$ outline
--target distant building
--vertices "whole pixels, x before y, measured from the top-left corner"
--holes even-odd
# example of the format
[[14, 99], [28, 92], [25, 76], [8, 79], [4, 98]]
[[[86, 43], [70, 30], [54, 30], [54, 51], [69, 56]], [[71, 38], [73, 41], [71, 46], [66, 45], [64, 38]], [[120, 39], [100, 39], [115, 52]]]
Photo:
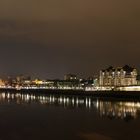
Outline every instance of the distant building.
[[1, 79], [0, 80], [0, 86], [5, 86], [5, 82]]
[[136, 69], [131, 67], [127, 65], [123, 66], [125, 67], [118, 67], [116, 68], [112, 67], [112, 66], [104, 70], [102, 70], [100, 71], [99, 80], [99, 85], [102, 86], [110, 86], [114, 87], [115, 85], [115, 87], [120, 86], [130, 86], [137, 85], [137, 77], [138, 73]]
[[70, 81], [77, 80], [77, 76], [73, 74], [67, 74], [64, 76], [64, 80]]
[[20, 75], [18, 76], [17, 76], [15, 80], [16, 80], [17, 84], [21, 84], [25, 82], [26, 81], [30, 81], [31, 79], [31, 77], [30, 76]]
[[80, 86], [79, 85], [79, 81], [77, 80], [57, 80], [59, 81], [54, 81], [56, 82], [56, 86], [59, 88], [60, 87], [64, 88], [67, 87], [72, 87], [70, 88], [74, 87], [72, 88]]

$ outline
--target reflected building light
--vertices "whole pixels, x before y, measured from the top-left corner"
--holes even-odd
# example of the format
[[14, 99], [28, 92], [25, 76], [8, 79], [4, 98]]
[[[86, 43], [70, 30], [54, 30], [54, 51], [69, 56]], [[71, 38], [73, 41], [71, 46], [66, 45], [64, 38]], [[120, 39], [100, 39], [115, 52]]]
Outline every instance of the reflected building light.
[[63, 101], [65, 105], [66, 101], [65, 96], [63, 100]]
[[79, 102], [77, 97], [76, 102], [77, 107], [79, 103]]
[[52, 97], [50, 95], [50, 102], [52, 102]]
[[101, 116], [107, 116], [115, 118], [119, 118], [123, 119], [128, 117], [135, 118], [137, 117], [137, 111], [138, 111], [136, 107], [125, 106], [125, 103], [121, 104], [123, 103], [118, 104], [120, 103], [116, 104], [118, 103], [115, 104], [110, 102], [110, 103], [111, 104], [107, 103], [100, 101], [99, 104], [98, 110]]
[[84, 104], [84, 100], [83, 99], [79, 99], [79, 104]]
[[10, 94], [8, 92], [7, 97], [9, 100], [10, 98]]
[[88, 99], [86, 97], [86, 107], [88, 107]]
[[89, 99], [89, 109], [91, 106], [91, 99]]
[[2, 98], [5, 99], [5, 93], [2, 93]]
[[114, 110], [112, 113], [113, 117], [114, 116], [116, 115]]
[[11, 95], [12, 99], [14, 99], [14, 94]]
[[0, 101], [8, 101], [6, 102], [14, 101], [18, 104], [24, 103], [32, 103], [28, 101], [30, 101], [37, 102], [41, 104], [53, 104], [57, 103], [59, 105], [63, 105], [67, 107], [70, 106], [79, 107], [96, 108], [101, 117], [105, 116], [107, 117], [123, 119], [127, 117], [137, 118], [138, 114], [138, 111], [140, 111], [140, 102], [114, 102], [95, 100], [87, 97], [86, 99], [80, 98], [79, 96], [77, 97], [73, 97], [57, 96], [48, 96], [42, 95], [26, 94], [22, 94], [18, 93], [14, 94], [6, 93], [1, 93], [0, 96]]
[[99, 101], [97, 99], [96, 106], [98, 109], [99, 107]]
[[61, 96], [59, 100], [61, 104], [63, 101], [62, 97]]
[[30, 99], [33, 100], [34, 99], [32, 94], [31, 96], [30, 94]]
[[30, 98], [31, 97], [27, 94], [25, 97], [25, 101], [27, 101], [28, 102]]
[[43, 97], [43, 100], [45, 100], [45, 97]]
[[53, 95], [52, 102], [56, 101], [55, 100], [54, 96]]
[[67, 103], [69, 103], [69, 98], [67, 98]]
[[72, 98], [72, 103], [74, 106], [75, 103], [74, 98]]

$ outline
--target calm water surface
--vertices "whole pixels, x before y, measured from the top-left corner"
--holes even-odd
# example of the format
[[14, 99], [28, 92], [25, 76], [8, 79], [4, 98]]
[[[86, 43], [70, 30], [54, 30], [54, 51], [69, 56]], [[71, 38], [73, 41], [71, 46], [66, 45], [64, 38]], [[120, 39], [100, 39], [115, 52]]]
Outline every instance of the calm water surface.
[[140, 140], [140, 102], [128, 101], [101, 100], [96, 98], [90, 97], [69, 96], [59, 95], [46, 95], [24, 94], [18, 93], [14, 94], [10, 93], [0, 93], [0, 140], [45, 140], [43, 139], [50, 140]]

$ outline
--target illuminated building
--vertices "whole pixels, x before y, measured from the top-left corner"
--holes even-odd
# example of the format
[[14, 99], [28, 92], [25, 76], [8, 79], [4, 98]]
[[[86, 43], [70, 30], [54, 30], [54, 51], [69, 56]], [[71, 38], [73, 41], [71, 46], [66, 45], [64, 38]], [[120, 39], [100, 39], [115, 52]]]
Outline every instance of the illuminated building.
[[137, 85], [137, 77], [138, 73], [136, 69], [131, 67], [127, 65], [123, 66], [125, 67], [120, 67], [116, 68], [110, 67], [104, 70], [102, 70], [100, 71], [99, 82], [100, 86], [110, 86], [114, 87], [121, 86], [133, 86]]
[[71, 88], [74, 88], [79, 87], [79, 81], [77, 80], [58, 80], [56, 81], [55, 81], [58, 88], [62, 88], [60, 87], [65, 88], [69, 88], [67, 87]]
[[77, 76], [73, 74], [67, 74], [64, 76], [64, 80], [70, 81], [73, 80], [77, 80]]
[[22, 85], [26, 83], [27, 83], [27, 80], [29, 84], [31, 80], [31, 77], [30, 76], [20, 75], [18, 76], [17, 77], [13, 79], [13, 83], [15, 84]]
[[0, 80], [0, 86], [5, 86], [5, 82], [1, 79]]

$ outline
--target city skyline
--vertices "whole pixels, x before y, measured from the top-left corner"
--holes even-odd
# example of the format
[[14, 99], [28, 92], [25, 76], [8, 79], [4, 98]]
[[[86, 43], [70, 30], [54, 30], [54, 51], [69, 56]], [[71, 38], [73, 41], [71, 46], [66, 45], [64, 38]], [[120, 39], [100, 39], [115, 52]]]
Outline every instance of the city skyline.
[[94, 0], [95, 1], [87, 0], [88, 1], [80, 0], [73, 0], [65, 2], [64, 0], [59, 1], [55, 0], [50, 0], [46, 1], [42, 0], [38, 2], [37, 0], [20, 1], [16, 0], [10, 1], [11, 0], [0, 1], [0, 76], [26, 74], [43, 78], [44, 77], [51, 79], [63, 77], [64, 74], [73, 73], [82, 77], [93, 76], [91, 75], [97, 74], [100, 69], [107, 67], [110, 65], [117, 66], [121, 66], [127, 64], [135, 66], [140, 70], [139, 58], [140, 44], [139, 40], [140, 28], [139, 26], [140, 22], [139, 16], [140, 12], [139, 6], [140, 2], [136, 0], [133, 3], [129, 0], [120, 1], [100, 0], [102, 1]]
[[[10, 72], [7, 76], [4, 72], [3, 76], [2, 74], [0, 78], [5, 79], [9, 78], [24, 77], [28, 78], [30, 77], [32, 79], [38, 79], [42, 80], [40, 79], [44, 80], [42, 79], [47, 80], [61, 80], [65, 79], [65, 78], [67, 75], [74, 76], [79, 79], [88, 79], [93, 78], [97, 79], [95, 78], [99, 77], [101, 71], [105, 71], [106, 70], [102, 68], [102, 70], [101, 68], [98, 72], [91, 75], [85, 74], [86, 75], [81, 75], [77, 72], [78, 73], [72, 73], [68, 72], [70, 73], [65, 73], [60, 77], [54, 77], [54, 75], [52, 75], [49, 77], [45, 77], [37, 75], [31, 74], [29, 76], [29, 73], [17, 73], [13, 74], [15, 73], [10, 74]], [[117, 66], [116, 67], [116, 68], [120, 69], [126, 66], [131, 67], [137, 70], [138, 77], [139, 75], [139, 69], [137, 67], [128, 65], [126, 64], [127, 65]], [[108, 66], [103, 68], [105, 68], [107, 69], [114, 68], [115, 70], [115, 66], [111, 65]]]
[[140, 33], [140, 0], [47, 0], [0, 0], [0, 132], [1, 130], [0, 140], [57, 140], [113, 140], [126, 140], [130, 139], [139, 140], [140, 118], [140, 65], [139, 61], [140, 43], [139, 39]]

